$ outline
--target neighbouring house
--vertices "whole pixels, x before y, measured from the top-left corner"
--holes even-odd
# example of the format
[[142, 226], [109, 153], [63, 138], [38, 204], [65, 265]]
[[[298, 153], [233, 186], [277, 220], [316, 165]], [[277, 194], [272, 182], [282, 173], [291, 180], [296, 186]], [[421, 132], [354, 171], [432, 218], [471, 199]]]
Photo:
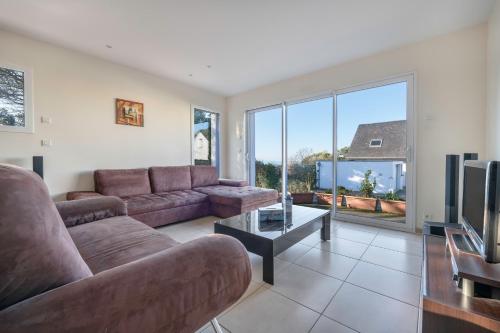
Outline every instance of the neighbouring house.
[[209, 158], [209, 141], [201, 131], [200, 131], [195, 134], [194, 151], [194, 159], [197, 160], [208, 160]]
[[[358, 191], [366, 171], [371, 170], [371, 180], [376, 179], [377, 185], [374, 193], [398, 192], [404, 190], [406, 183], [405, 177], [406, 173], [406, 120], [396, 121], [366, 124], [359, 125], [354, 136], [348, 152], [344, 156], [344, 160], [339, 160], [337, 166], [337, 185], [353, 191]], [[316, 161], [317, 187], [324, 189], [332, 188], [333, 166], [330, 160]]]

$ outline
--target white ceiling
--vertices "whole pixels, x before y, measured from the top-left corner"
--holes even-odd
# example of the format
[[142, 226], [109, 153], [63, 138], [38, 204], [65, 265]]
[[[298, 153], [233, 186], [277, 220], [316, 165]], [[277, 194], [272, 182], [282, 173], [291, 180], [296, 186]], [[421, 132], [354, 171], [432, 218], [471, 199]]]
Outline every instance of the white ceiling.
[[225, 95], [231, 95], [263, 85], [441, 34], [446, 33], [486, 21], [495, 0], [176, 0], [0, 0], [0, 27], [94, 55], [152, 73], [181, 81]]

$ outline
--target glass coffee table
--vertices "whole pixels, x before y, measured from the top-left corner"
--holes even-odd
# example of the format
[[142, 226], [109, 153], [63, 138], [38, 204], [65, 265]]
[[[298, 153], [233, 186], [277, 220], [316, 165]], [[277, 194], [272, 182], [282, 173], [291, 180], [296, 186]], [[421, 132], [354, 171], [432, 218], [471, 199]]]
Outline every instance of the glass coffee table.
[[[254, 253], [263, 257], [263, 280], [270, 284], [274, 284], [274, 257], [316, 231], [321, 229], [321, 239], [324, 241], [330, 240], [330, 210], [319, 209], [293, 205], [292, 212], [284, 221], [276, 222], [271, 222], [259, 221], [258, 211], [256, 210], [214, 222], [214, 232], [217, 233], [233, 236], [242, 242], [248, 251]], [[275, 207], [281, 207], [281, 204], [276, 204]]]

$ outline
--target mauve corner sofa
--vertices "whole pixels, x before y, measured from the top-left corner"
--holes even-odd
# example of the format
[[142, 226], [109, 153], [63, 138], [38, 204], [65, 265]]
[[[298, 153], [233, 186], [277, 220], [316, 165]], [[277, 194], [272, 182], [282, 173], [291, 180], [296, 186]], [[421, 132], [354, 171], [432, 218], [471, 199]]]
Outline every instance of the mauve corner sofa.
[[196, 331], [239, 299], [250, 283], [251, 269], [247, 252], [241, 243], [232, 237], [221, 235], [205, 236], [180, 245], [165, 234], [127, 216], [127, 210], [123, 201], [115, 197], [97, 197], [54, 204], [43, 181], [34, 172], [0, 163], [0, 333], [41, 333], [64, 332], [72, 333], [107, 332], [190, 333]]
[[275, 204], [278, 199], [278, 191], [249, 186], [246, 181], [222, 179], [218, 178], [216, 168], [211, 166], [166, 166], [135, 169], [96, 170], [94, 173], [95, 191], [84, 191], [70, 192], [66, 195], [68, 200], [72, 200], [100, 196], [118, 196], [126, 203], [128, 215], [152, 227], [156, 227], [172, 223], [196, 218], [208, 215], [213, 215], [225, 218], [236, 215], [261, 207]]

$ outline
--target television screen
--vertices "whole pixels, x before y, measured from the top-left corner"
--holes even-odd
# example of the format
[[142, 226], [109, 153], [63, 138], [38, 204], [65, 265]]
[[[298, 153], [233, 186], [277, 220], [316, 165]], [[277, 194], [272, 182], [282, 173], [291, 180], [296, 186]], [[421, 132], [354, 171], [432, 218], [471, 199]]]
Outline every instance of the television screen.
[[466, 166], [465, 165], [464, 172], [463, 204], [462, 211], [463, 219], [476, 233], [481, 240], [483, 237], [484, 216], [485, 198], [486, 168]]

